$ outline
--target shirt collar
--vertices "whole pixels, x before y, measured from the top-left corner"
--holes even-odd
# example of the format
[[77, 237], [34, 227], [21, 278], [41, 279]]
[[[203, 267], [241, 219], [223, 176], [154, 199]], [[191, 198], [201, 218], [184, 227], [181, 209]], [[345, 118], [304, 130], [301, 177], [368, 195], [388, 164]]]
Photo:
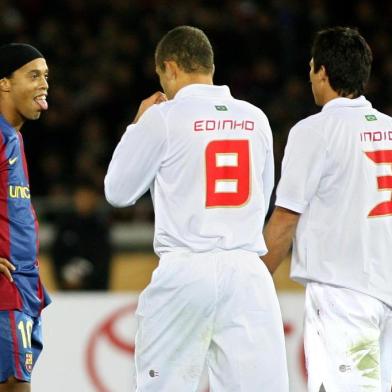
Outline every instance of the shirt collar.
[[322, 111], [324, 111], [335, 108], [350, 107], [364, 107], [371, 108], [372, 106], [370, 102], [363, 96], [361, 96], [353, 99], [342, 97], [335, 98], [331, 100], [323, 106]]
[[230, 97], [231, 95], [230, 90], [228, 86], [221, 86], [202, 84], [192, 84], [184, 87], [179, 90], [175, 96], [174, 100], [175, 99], [191, 96], [199, 96], [220, 97]]

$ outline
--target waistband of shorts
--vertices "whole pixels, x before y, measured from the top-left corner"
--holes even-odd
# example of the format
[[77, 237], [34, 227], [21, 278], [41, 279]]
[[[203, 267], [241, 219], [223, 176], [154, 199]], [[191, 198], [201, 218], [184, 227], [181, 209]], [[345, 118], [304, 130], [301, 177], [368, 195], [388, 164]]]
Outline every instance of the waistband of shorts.
[[254, 255], [258, 257], [257, 252], [247, 250], [243, 249], [216, 249], [205, 251], [193, 251], [189, 249], [185, 248], [174, 248], [167, 252], [163, 253], [159, 255], [160, 259], [174, 257], [181, 255], [204, 255], [219, 254], [246, 255]]

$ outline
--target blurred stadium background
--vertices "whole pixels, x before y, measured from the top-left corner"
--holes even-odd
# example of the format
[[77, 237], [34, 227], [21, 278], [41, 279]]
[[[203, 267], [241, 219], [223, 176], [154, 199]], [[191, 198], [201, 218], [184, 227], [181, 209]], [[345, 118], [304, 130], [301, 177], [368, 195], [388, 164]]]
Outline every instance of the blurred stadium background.
[[[27, 42], [38, 47], [46, 56], [50, 71], [49, 109], [39, 121], [27, 123], [22, 129], [29, 165], [31, 190], [41, 225], [41, 264], [43, 280], [54, 296], [56, 303], [47, 309], [48, 349], [37, 369], [37, 391], [52, 391], [50, 377], [61, 377], [70, 364], [52, 358], [78, 355], [69, 348], [73, 340], [84, 347], [92, 338], [94, 330], [114, 339], [108, 324], [102, 324], [107, 317], [113, 322], [117, 308], [125, 306], [129, 324], [138, 293], [145, 287], [157, 262], [152, 250], [153, 212], [149, 195], [144, 196], [135, 206], [120, 210], [111, 209], [103, 200], [103, 178], [113, 150], [126, 126], [133, 118], [141, 100], [160, 88], [154, 69], [153, 53], [156, 43], [167, 30], [180, 24], [192, 24], [205, 30], [214, 47], [216, 68], [215, 83], [229, 85], [235, 97], [247, 100], [263, 109], [269, 118], [273, 130], [277, 178], [289, 129], [298, 120], [318, 110], [313, 101], [308, 81], [309, 48], [314, 32], [321, 28], [337, 24], [357, 27], [370, 43], [374, 57], [373, 71], [366, 95], [378, 109], [392, 115], [392, 3], [366, 0], [348, 1], [306, 0], [189, 0], [185, 1], [155, 0], [0, 0], [0, 42]], [[296, 352], [301, 333], [302, 289], [288, 279], [289, 259], [276, 274], [275, 281], [282, 299], [284, 317], [289, 317], [292, 298], [298, 308], [295, 321], [285, 320], [287, 336], [297, 327], [295, 347], [289, 359], [295, 372], [303, 374], [301, 355]], [[77, 354], [84, 358], [79, 360], [73, 383], [64, 384], [64, 390], [121, 392], [129, 389], [131, 375], [121, 377], [114, 372], [107, 377], [118, 380], [110, 387], [95, 375], [90, 361], [86, 360], [87, 346]], [[69, 279], [92, 276], [95, 270], [96, 276], [86, 285], [60, 282], [65, 277]], [[128, 353], [132, 353], [132, 343], [126, 331], [119, 334], [129, 343], [116, 343]], [[65, 253], [77, 252], [81, 252], [67, 268]], [[85, 333], [73, 325], [83, 326], [85, 314], [91, 322]], [[303, 391], [303, 381], [292, 382], [292, 391]], [[66, 315], [73, 309], [76, 317], [70, 325]], [[90, 292], [98, 288], [109, 290], [104, 293]], [[90, 293], [80, 294], [76, 288]], [[102, 361], [101, 368], [109, 368]], [[77, 376], [76, 372], [89, 374]], [[86, 307], [92, 312], [89, 317]]]

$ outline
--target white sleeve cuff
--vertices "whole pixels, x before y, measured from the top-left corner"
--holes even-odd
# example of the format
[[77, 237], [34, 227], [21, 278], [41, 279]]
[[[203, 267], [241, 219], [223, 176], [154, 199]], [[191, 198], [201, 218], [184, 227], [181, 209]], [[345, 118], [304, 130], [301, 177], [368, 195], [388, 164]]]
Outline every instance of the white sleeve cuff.
[[283, 197], [277, 196], [277, 198], [275, 204], [277, 206], [282, 207], [295, 212], [302, 214], [305, 210], [307, 206], [307, 203], [301, 203], [294, 201], [288, 199]]

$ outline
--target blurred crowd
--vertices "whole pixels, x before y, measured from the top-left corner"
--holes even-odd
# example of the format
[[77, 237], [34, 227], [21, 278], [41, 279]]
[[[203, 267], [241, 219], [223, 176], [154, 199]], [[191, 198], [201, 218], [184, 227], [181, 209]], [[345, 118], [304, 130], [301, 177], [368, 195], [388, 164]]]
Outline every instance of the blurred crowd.
[[[313, 35], [318, 29], [331, 25], [347, 25], [357, 27], [370, 43], [374, 56], [373, 71], [367, 94], [374, 106], [392, 115], [392, 3], [363, 0], [339, 2], [323, 0], [180, 0], [0, 0], [0, 42], [28, 42], [38, 47], [46, 56], [50, 69], [49, 109], [38, 122], [27, 123], [23, 130], [30, 167], [30, 179], [33, 196], [48, 197], [48, 201], [70, 197], [76, 184], [85, 177], [102, 195], [104, 175], [113, 150], [127, 124], [131, 122], [141, 100], [159, 88], [154, 65], [154, 48], [161, 36], [172, 27], [183, 24], [190, 24], [202, 28], [211, 39], [215, 52], [215, 84], [228, 84], [235, 97], [247, 100], [263, 109], [269, 118], [274, 133], [277, 178], [289, 128], [298, 120], [318, 110], [313, 101], [308, 80], [310, 46]], [[153, 214], [149, 203], [142, 203], [126, 213], [117, 213], [116, 219], [153, 220]]]

